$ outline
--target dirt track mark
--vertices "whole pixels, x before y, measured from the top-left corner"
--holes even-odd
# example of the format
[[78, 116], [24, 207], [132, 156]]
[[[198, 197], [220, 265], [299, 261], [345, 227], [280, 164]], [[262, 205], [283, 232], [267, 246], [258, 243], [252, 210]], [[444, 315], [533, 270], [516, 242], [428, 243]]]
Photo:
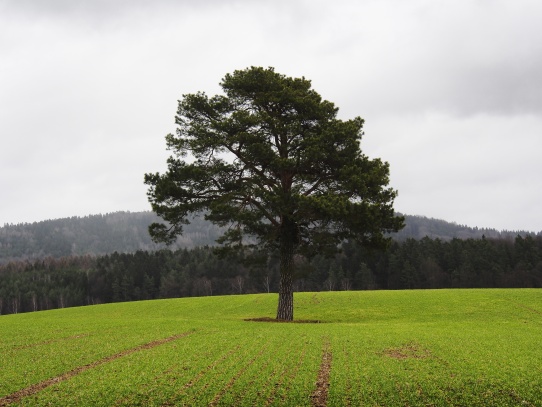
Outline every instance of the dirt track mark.
[[532, 312], [538, 314], [538, 315], [542, 315], [542, 312], [530, 307], [519, 303], [515, 303], [517, 306]]
[[0, 407], [8, 405], [19, 401], [23, 398], [37, 393], [53, 385], [69, 379], [83, 372], [120, 358], [134, 353], [140, 351], [150, 349], [186, 336], [193, 332], [186, 332], [166, 338], [147, 343], [104, 358], [83, 366], [78, 367], [61, 375], [41, 382], [20, 390], [4, 397], [0, 398]]
[[316, 388], [311, 397], [311, 405], [317, 407], [327, 407], [327, 402], [329, 386], [329, 381], [331, 369], [332, 358], [331, 345], [328, 338], [324, 340], [322, 354], [322, 359], [316, 382]]
[[542, 315], [542, 311], [538, 310], [523, 304], [518, 302], [511, 299], [506, 298], [502, 298], [502, 300], [510, 303], [519, 308], [522, 308], [536, 314], [541, 315]]

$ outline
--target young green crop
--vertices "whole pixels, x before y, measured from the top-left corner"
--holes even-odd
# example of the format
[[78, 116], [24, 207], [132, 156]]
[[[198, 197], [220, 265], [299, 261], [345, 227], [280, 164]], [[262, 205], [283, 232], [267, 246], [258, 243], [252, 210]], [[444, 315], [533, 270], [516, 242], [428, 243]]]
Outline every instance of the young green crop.
[[[244, 321], [250, 318], [273, 317], [277, 295], [256, 295], [178, 299], [103, 305], [6, 316], [0, 317], [0, 405], [138, 405], [145, 406], [178, 405], [244, 406], [265, 405], [308, 406], [323, 400], [329, 406], [359, 405], [460, 406], [510, 405], [542, 406], [542, 348], [538, 345], [542, 334], [542, 290], [428, 290], [424, 291], [393, 291], [300, 293], [296, 297], [296, 318], [323, 322], [302, 324]], [[329, 352], [328, 387], [318, 382], [325, 352]]]

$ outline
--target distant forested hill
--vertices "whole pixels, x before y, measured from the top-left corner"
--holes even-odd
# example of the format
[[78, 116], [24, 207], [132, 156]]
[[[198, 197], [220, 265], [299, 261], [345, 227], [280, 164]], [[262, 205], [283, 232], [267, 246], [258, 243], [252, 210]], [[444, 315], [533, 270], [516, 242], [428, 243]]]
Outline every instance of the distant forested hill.
[[[116, 212], [103, 215], [94, 215], [83, 217], [75, 217], [12, 225], [5, 225], [0, 228], [0, 263], [15, 260], [35, 259], [49, 257], [60, 257], [85, 254], [100, 255], [116, 252], [121, 253], [131, 253], [138, 250], [151, 251], [166, 247], [153, 242], [148, 233], [148, 226], [152, 223], [160, 220], [153, 212]], [[189, 248], [213, 244], [220, 234], [219, 228], [201, 218], [197, 218], [184, 228], [185, 232], [170, 249]]]
[[442, 220], [420, 216], [404, 215], [406, 220], [406, 227], [398, 233], [394, 234], [394, 239], [401, 241], [411, 238], [418, 240], [427, 237], [434, 239], [440, 239], [446, 241], [456, 238], [461, 239], [479, 239], [483, 237], [496, 239], [507, 238], [514, 238], [518, 236], [536, 235], [536, 233], [525, 231], [499, 231], [495, 229], [471, 227], [449, 222]]
[[[75, 217], [12, 225], [7, 224], [0, 228], [0, 263], [17, 260], [37, 259], [48, 257], [56, 258], [75, 255], [102, 255], [115, 252], [122, 253], [132, 253], [138, 250], [152, 251], [165, 247], [153, 243], [147, 231], [148, 226], [159, 219], [153, 212], [116, 212], [111, 214]], [[521, 231], [509, 232], [500, 232], [494, 229], [478, 229], [420, 216], [406, 216], [406, 227], [392, 237], [400, 242], [409, 238], [420, 239], [427, 236], [434, 239], [449, 240], [453, 238], [465, 239], [486, 237], [491, 238], [512, 237], [529, 234]], [[220, 228], [200, 218], [195, 218], [185, 229], [185, 233], [171, 248], [190, 248], [207, 245], [213, 245], [220, 234]]]

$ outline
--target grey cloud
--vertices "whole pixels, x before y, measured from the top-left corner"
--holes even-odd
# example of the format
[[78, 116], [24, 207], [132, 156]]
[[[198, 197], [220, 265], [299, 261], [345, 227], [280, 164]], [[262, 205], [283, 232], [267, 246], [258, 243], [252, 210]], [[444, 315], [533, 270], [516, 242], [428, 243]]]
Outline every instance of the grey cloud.
[[[532, 212], [542, 197], [538, 178], [542, 168], [537, 156], [542, 149], [541, 82], [542, 31], [538, 28], [541, 18], [542, 4], [536, 1], [406, 0], [326, 1], [320, 0], [240, 1], [72, 1], [4, 0], [0, 4], [0, 134], [3, 143], [0, 154], [1, 223], [121, 210], [148, 209], [142, 177], [145, 172], [163, 171], [166, 156], [164, 135], [173, 131], [176, 102], [183, 94], [203, 90], [212, 95], [220, 91], [218, 83], [225, 73], [252, 65], [274, 66], [279, 73], [310, 78], [316, 90], [339, 107], [341, 117], [363, 116], [367, 121], [363, 147], [367, 155], [390, 161], [392, 186], [399, 189], [398, 210], [486, 227], [542, 229], [541, 221]], [[509, 191], [522, 197], [515, 201], [508, 196]]]
[[30, 17], [77, 18], [95, 20], [111, 20], [127, 14], [161, 12], [165, 9], [189, 10], [228, 6], [235, 6], [239, 4], [251, 2], [248, 0], [155, 0], [151, 1], [145, 0], [51, 0], [44, 1], [37, 0], [3, 0], [0, 10]]
[[[379, 115], [388, 112], [442, 111], [462, 115], [488, 113], [512, 115], [527, 113], [538, 114], [542, 113], [542, 93], [538, 91], [542, 86], [542, 31], [539, 27], [542, 19], [542, 3], [530, 1], [506, 2], [431, 2], [410, 1], [397, 4], [395, 9], [390, 9], [388, 2], [372, 10], [361, 5], [351, 9], [347, 20], [356, 15], [361, 20], [353, 31], [350, 24], [344, 25], [344, 30], [354, 35], [357, 40], [350, 42], [348, 52], [343, 53], [340, 68], [343, 72], [344, 87], [355, 78], [358, 86], [352, 89], [349, 100], [353, 102], [358, 99], [371, 114]], [[363, 93], [372, 95], [371, 101], [363, 102]]]

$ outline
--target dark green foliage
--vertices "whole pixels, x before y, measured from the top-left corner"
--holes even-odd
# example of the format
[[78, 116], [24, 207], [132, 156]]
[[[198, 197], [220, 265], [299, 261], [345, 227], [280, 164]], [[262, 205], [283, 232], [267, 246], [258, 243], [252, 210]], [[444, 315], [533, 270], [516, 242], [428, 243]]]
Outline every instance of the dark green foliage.
[[522, 231], [506, 231], [508, 230], [499, 231], [495, 229], [486, 228], [470, 227], [437, 219], [420, 216], [405, 215], [405, 227], [397, 233], [393, 233], [393, 239], [403, 241], [409, 238], [420, 239], [427, 237], [446, 241], [454, 238], [463, 239], [479, 239], [483, 237], [490, 238], [513, 238], [518, 235], [524, 236], [533, 234], [532, 232]]
[[[28, 224], [6, 225], [0, 228], [0, 264], [10, 261], [43, 259], [49, 257], [59, 258], [74, 255], [102, 255], [115, 252], [134, 252], [138, 250], [157, 250], [166, 247], [153, 242], [148, 233], [148, 228], [151, 223], [155, 222], [159, 219], [153, 212], [117, 212], [104, 215], [97, 215], [50, 220]], [[183, 247], [192, 248], [197, 246], [212, 245], [220, 234], [220, 229], [202, 218], [193, 219], [184, 235], [175, 242], [173, 249]]]
[[[220, 258], [209, 248], [197, 248], [192, 250], [146, 252], [140, 251], [130, 254], [115, 253], [100, 257], [81, 256], [57, 259], [49, 258], [33, 262], [13, 262], [0, 266], [0, 314], [15, 313], [119, 301], [130, 301], [163, 298], [266, 292], [278, 292], [280, 260], [272, 256], [266, 268], [253, 270], [238, 262]], [[542, 288], [542, 236], [518, 237], [514, 239], [473, 239], [444, 241], [426, 238], [419, 240], [409, 239], [403, 242], [394, 242], [386, 252], [369, 250], [352, 242], [343, 243], [342, 252], [333, 257], [315, 256], [311, 262], [298, 264], [298, 272], [295, 288], [301, 291], [400, 289], [452, 288]]]
[[[154, 224], [150, 233], [159, 241], [170, 241], [183, 231], [189, 213], [206, 212], [206, 218], [223, 226], [234, 224], [221, 241], [226, 245], [237, 245], [247, 235], [257, 239], [244, 245], [280, 249], [280, 230], [290, 221], [297, 249], [306, 253], [327, 249], [334, 252], [338, 243], [347, 238], [353, 238], [365, 243], [379, 243], [384, 240], [383, 232], [396, 231], [402, 227], [402, 218], [394, 216], [392, 205], [396, 192], [386, 188], [388, 181], [388, 165], [378, 160], [370, 160], [359, 151], [363, 121], [360, 117], [346, 122], [336, 119], [338, 109], [331, 103], [322, 99], [304, 78], [289, 78], [276, 73], [271, 69], [252, 68], [226, 75], [221, 85], [227, 95], [209, 98], [203, 93], [185, 95], [179, 106], [176, 122], [179, 126], [177, 135], [167, 135], [167, 147], [175, 153], [168, 161], [169, 168], [166, 174], [147, 174], [145, 178], [149, 188], [149, 198], [156, 213], [168, 222], [169, 226]], [[234, 158], [228, 161], [226, 154]]]
[[191, 213], [205, 213], [206, 219], [228, 228], [219, 241], [227, 251], [249, 248], [251, 252], [279, 253], [281, 280], [277, 318], [291, 320], [293, 316], [292, 282], [296, 274], [294, 260], [296, 255], [309, 259], [318, 253], [333, 254], [344, 239], [353, 239], [364, 245], [383, 247], [391, 240], [385, 235], [403, 228], [403, 217], [395, 216], [392, 204], [397, 192], [389, 188], [389, 165], [378, 159], [369, 159], [360, 150], [363, 122], [359, 117], [345, 121], [337, 119], [338, 108], [311, 89], [311, 82], [303, 78], [290, 78], [268, 69], [253, 67], [226, 75], [220, 84], [225, 94], [209, 97], [203, 93], [184, 95], [179, 104], [176, 119], [178, 133], [166, 136], [167, 146], [174, 154], [168, 160], [168, 171], [164, 174], [146, 174], [145, 182], [149, 187], [148, 195], [153, 209], [167, 224], [152, 224], [149, 231], [156, 241], [169, 243], [182, 233]]
[[[132, 253], [138, 250], [157, 250], [166, 246], [153, 243], [148, 233], [148, 226], [159, 219], [153, 212], [117, 212], [109, 214], [67, 218], [15, 225], [7, 224], [0, 228], [0, 264], [11, 261], [43, 259], [49, 257], [65, 257], [73, 255], [103, 255], [115, 252], [124, 253]], [[519, 235], [523, 237], [536, 235], [526, 232], [498, 231], [494, 229], [485, 229], [473, 228], [426, 217], [405, 215], [405, 228], [391, 236], [394, 240], [403, 241], [408, 238], [421, 239], [426, 236], [448, 241], [454, 238], [465, 239], [469, 238], [478, 239], [484, 236], [488, 238], [514, 238]], [[199, 246], [214, 245], [222, 230], [202, 217], [192, 218], [189, 225], [185, 225], [183, 234], [169, 249], [192, 248]]]

